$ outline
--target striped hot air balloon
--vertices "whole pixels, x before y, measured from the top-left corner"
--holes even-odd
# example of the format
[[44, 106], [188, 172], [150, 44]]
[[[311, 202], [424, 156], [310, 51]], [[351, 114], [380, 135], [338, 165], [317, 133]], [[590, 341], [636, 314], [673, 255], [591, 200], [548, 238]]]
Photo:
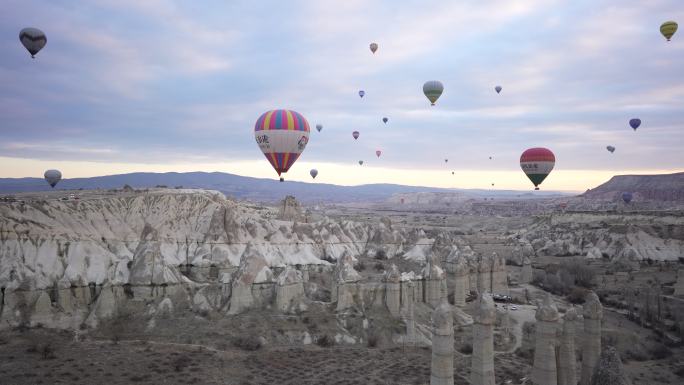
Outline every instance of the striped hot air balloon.
[[[309, 140], [310, 128], [309, 124], [303, 116], [295, 111], [281, 109], [268, 111], [262, 114], [256, 122], [254, 130], [256, 142], [268, 160], [279, 175], [288, 171], [304, 150]], [[279, 180], [283, 181], [282, 176]]]
[[523, 152], [520, 158], [520, 165], [523, 171], [535, 186], [535, 190], [539, 190], [539, 186], [550, 173], [553, 169], [555, 164], [555, 156], [549, 149], [543, 148], [530, 148]]

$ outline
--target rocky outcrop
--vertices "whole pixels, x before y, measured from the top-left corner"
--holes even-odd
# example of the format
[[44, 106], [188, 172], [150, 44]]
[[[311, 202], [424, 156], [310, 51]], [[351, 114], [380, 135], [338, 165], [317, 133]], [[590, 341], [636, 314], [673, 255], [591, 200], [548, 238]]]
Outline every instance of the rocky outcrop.
[[521, 284], [528, 284], [532, 281], [533, 277], [533, 271], [531, 261], [528, 257], [524, 257], [523, 260], [523, 265], [521, 270], [520, 281]]
[[401, 307], [401, 303], [400, 280], [401, 276], [396, 265], [392, 264], [389, 269], [385, 274], [384, 278], [385, 288], [385, 304], [390, 314], [396, 317], [400, 315]]
[[531, 380], [534, 385], [557, 385], [556, 348], [556, 336], [558, 328], [559, 313], [549, 293], [542, 304], [537, 310], [535, 317], [537, 321], [536, 326], [536, 330], [534, 360]]
[[300, 221], [304, 219], [304, 215], [299, 203], [294, 196], [287, 195], [280, 203], [278, 215], [278, 219], [286, 221]]
[[679, 269], [677, 273], [677, 278], [676, 282], [674, 286], [674, 295], [679, 296], [684, 296], [684, 269]]
[[433, 331], [432, 344], [431, 378], [430, 385], [454, 385], [454, 380], [453, 369], [454, 353], [453, 318], [450, 306], [446, 301], [442, 301], [433, 312], [432, 321], [432, 327]]
[[302, 274], [292, 266], [287, 266], [279, 275], [276, 282], [276, 307], [283, 312], [288, 312], [292, 310], [298, 310], [300, 307], [300, 301], [305, 297]]
[[446, 274], [438, 264], [438, 259], [434, 258], [429, 259], [427, 264], [423, 271], [424, 281], [425, 302], [434, 307], [437, 307], [446, 297]]
[[575, 343], [575, 326], [577, 322], [578, 316], [577, 312], [574, 308], [570, 308], [565, 314], [563, 318], [563, 322], [558, 353], [557, 367], [558, 371], [558, 385], [577, 385]]
[[474, 318], [473, 331], [473, 349], [471, 363], [471, 385], [495, 385], [494, 360], [493, 335], [493, 329], [496, 319], [496, 313], [494, 303], [491, 295], [484, 293], [479, 297], [478, 304]]
[[358, 272], [353, 267], [353, 260], [350, 254], [346, 253], [338, 261], [337, 265], [333, 273], [334, 286], [335, 288], [334, 292], [336, 295], [332, 298], [336, 298], [338, 311], [344, 310], [354, 305], [354, 297], [358, 292], [358, 286], [357, 284], [362, 278]]
[[252, 285], [256, 283], [273, 282], [273, 273], [267, 264], [266, 260], [253, 243], [249, 243], [242, 257], [239, 266], [232, 284], [232, 291], [230, 303], [229, 314], [234, 314], [239, 313], [255, 305], [255, 299], [252, 293]]
[[583, 308], [583, 312], [584, 326], [582, 344], [582, 367], [580, 385], [590, 385], [592, 376], [595, 370], [601, 351], [601, 323], [603, 315], [603, 309], [598, 297], [593, 291], [587, 294]]
[[493, 253], [491, 258], [492, 262], [491, 269], [491, 289], [492, 293], [508, 295], [508, 283], [506, 266], [506, 262], [503, 256], [497, 255], [497, 253]]
[[449, 255], [446, 260], [447, 271], [452, 281], [452, 291], [454, 298], [454, 306], [465, 306], [467, 296], [469, 293], [469, 267], [467, 262], [464, 257], [462, 257], [457, 247], [454, 247], [452, 251]]
[[595, 199], [612, 200], [616, 201], [621, 200], [622, 193], [626, 191], [632, 192], [635, 197], [635, 201], [644, 200], [673, 201], [684, 201], [684, 173], [673, 173], [675, 174], [653, 175], [621, 175], [612, 177], [609, 181], [593, 189], [588, 190], [580, 196], [590, 199]]
[[591, 385], [631, 385], [632, 383], [626, 375], [623, 368], [618, 351], [613, 347], [607, 347], [602, 353], [595, 371], [592, 377]]

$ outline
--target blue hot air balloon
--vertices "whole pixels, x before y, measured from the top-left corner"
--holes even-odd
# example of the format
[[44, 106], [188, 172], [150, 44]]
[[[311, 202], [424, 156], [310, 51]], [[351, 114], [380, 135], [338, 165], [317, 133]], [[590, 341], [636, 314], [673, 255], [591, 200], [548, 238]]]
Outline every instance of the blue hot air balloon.
[[631, 192], [623, 192], [622, 194], [622, 198], [625, 203], [628, 204], [632, 201], [633, 196]]
[[637, 129], [641, 124], [641, 120], [637, 118], [634, 118], [629, 121], [630, 126], [636, 131]]
[[363, 98], [365, 94], [365, 91], [364, 90], [360, 90], [358, 93], [361, 98]]
[[501, 92], [502, 88], [502, 87], [498, 85], [495, 88], [495, 92], [496, 90], [497, 94]]
[[385, 124], [388, 122], [388, 118], [387, 117], [383, 117], [382, 120]]

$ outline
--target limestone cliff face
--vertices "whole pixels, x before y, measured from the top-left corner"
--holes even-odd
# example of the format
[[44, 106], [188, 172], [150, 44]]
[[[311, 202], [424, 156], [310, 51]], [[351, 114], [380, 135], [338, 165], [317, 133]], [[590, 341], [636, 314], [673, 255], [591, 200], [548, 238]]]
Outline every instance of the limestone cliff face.
[[[377, 225], [348, 221], [333, 221], [327, 218], [313, 223], [305, 223], [277, 220], [278, 209], [271, 209], [235, 202], [216, 192], [197, 190], [164, 191], [102, 196], [75, 201], [33, 201], [0, 204], [0, 286], [6, 290], [33, 289], [84, 287], [90, 285], [147, 285], [178, 284], [188, 279], [201, 282], [211, 279], [209, 271], [234, 270], [239, 265], [249, 243], [265, 260], [268, 266], [326, 264], [344, 254], [357, 255], [373, 252], [385, 243], [391, 256], [409, 251], [426, 235], [420, 231], [392, 229], [386, 221]], [[189, 268], [202, 270], [196, 274], [186, 274]]]
[[649, 258], [655, 260], [677, 260], [684, 252], [684, 216], [673, 214], [644, 214], [615, 212], [617, 213], [564, 213], [541, 218], [528, 229], [524, 235], [524, 241], [530, 243], [536, 255], [569, 256], [585, 256], [589, 258], [607, 257], [612, 260], [630, 262]]
[[582, 196], [586, 198], [595, 199], [619, 200], [623, 192], [627, 191], [631, 192], [636, 196], [636, 200], [679, 201], [684, 201], [684, 173], [674, 173], [676, 174], [654, 175], [621, 175], [612, 177], [609, 181], [593, 189], [587, 191]]

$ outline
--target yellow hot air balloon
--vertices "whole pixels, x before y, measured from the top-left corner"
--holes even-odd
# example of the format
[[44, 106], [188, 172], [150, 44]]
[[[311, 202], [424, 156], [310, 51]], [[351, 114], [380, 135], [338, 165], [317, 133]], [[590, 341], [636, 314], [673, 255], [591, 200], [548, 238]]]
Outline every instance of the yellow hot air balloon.
[[672, 36], [675, 34], [678, 28], [678, 24], [674, 21], [665, 21], [660, 27], [660, 31], [663, 36], [668, 40], [666, 41], [670, 41]]

